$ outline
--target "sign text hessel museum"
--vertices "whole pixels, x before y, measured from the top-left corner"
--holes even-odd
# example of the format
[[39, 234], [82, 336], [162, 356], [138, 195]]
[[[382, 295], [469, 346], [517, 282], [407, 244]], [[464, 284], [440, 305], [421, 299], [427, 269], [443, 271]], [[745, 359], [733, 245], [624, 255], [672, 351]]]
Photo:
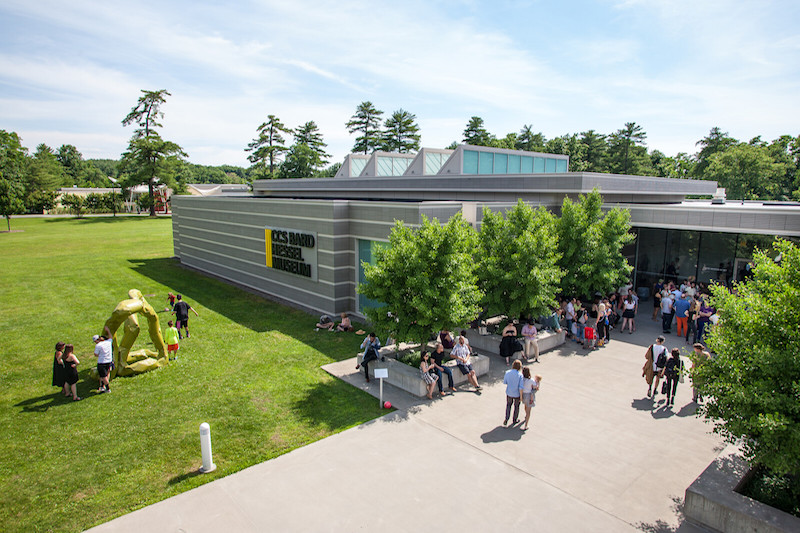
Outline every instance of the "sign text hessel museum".
[[266, 260], [266, 266], [315, 280], [317, 279], [317, 241], [315, 233], [301, 232], [291, 230], [274, 228], [265, 228]]

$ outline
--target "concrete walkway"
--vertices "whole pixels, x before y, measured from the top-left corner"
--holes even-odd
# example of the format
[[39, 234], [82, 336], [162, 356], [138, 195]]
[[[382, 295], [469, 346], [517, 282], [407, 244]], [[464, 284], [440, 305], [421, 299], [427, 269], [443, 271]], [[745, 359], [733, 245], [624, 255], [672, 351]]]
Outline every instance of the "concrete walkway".
[[[544, 375], [529, 431], [502, 426], [505, 398], [502, 376], [506, 369], [503, 359], [494, 358], [481, 395], [463, 389], [442, 399], [420, 401], [386, 384], [383, 396], [401, 409], [388, 415], [103, 524], [90, 531], [184, 531], [188, 532], [247, 531], [469, 531], [534, 529], [541, 532], [696, 531], [680, 517], [684, 491], [722, 449], [721, 442], [694, 413], [689, 381], [679, 385], [675, 408], [665, 409], [663, 396], [648, 400], [641, 372], [645, 349], [661, 330], [642, 314], [635, 335], [612, 333], [612, 343], [587, 355], [573, 341], [542, 356], [531, 372]], [[325, 370], [378, 396], [376, 383], [366, 384], [350, 360], [325, 366]], [[668, 348], [683, 346], [673, 334], [667, 341]]]

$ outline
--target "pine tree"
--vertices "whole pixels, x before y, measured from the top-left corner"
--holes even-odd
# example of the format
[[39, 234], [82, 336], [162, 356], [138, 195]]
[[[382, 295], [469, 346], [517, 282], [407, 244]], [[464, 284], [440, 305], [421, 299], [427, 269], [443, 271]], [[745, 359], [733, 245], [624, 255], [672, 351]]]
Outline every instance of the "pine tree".
[[383, 142], [382, 147], [384, 151], [405, 153], [419, 150], [420, 146], [420, 140], [419, 127], [416, 122], [416, 116], [410, 112], [400, 109], [392, 114], [386, 121], [384, 125]]
[[[249, 143], [245, 151], [253, 152], [247, 159], [270, 178], [275, 176], [275, 169], [276, 165], [279, 161], [281, 154], [287, 152], [289, 148], [285, 146], [285, 140], [281, 133], [292, 133], [292, 130], [288, 128], [274, 115], [268, 115], [267, 120], [257, 128], [258, 133], [258, 137]], [[266, 170], [267, 160], [269, 163], [269, 168], [268, 173]]]
[[369, 101], [365, 101], [358, 105], [356, 112], [346, 124], [349, 134], [360, 133], [353, 147], [353, 153], [362, 152], [366, 154], [379, 148], [381, 143], [381, 136], [379, 128], [380, 118], [383, 112], [376, 109], [374, 105]]

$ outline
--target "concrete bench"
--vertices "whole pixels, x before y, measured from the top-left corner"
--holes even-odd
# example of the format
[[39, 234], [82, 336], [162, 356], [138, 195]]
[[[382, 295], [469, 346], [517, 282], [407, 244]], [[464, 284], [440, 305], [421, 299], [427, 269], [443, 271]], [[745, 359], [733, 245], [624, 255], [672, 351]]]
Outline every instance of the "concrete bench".
[[[490, 354], [499, 356], [499, 350], [502, 336], [493, 334], [485, 335], [478, 335], [476, 330], [471, 330], [471, 334], [468, 338], [473, 349], [482, 353]], [[540, 330], [537, 336], [540, 355], [545, 352], [553, 349], [565, 343], [566, 333], [563, 327], [560, 332], [544, 331]], [[522, 352], [518, 352], [514, 358], [518, 358]], [[524, 341], [520, 338], [520, 342], [524, 345]]]
[[[420, 376], [419, 368], [407, 365], [394, 359], [394, 347], [383, 347], [380, 355], [386, 357], [385, 361], [378, 360], [370, 362], [369, 366], [370, 376], [374, 378], [374, 368], [387, 368], [389, 377], [386, 382], [418, 397], [423, 397], [427, 395], [426, 385]], [[472, 355], [470, 361], [477, 376], [488, 373], [490, 364], [489, 357], [484, 355]], [[455, 360], [448, 360], [443, 364], [451, 369], [453, 376], [453, 382], [456, 387], [464, 383], [468, 383], [467, 377], [457, 368]], [[363, 353], [359, 353], [357, 359], [359, 366], [363, 358]], [[443, 374], [444, 386], [448, 386], [447, 376]], [[364, 372], [360, 368], [359, 372]]]

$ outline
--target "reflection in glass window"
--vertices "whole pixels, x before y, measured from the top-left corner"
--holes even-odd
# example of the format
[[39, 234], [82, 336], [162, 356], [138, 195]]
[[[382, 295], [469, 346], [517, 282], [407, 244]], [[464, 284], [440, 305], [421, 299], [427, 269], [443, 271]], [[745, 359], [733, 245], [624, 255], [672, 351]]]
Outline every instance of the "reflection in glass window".
[[734, 267], [733, 263], [736, 250], [737, 235], [733, 234], [705, 232], [701, 234], [697, 281], [705, 283], [715, 281], [724, 284], [733, 279], [733, 273]]
[[[363, 261], [369, 264], [375, 264], [375, 252], [379, 249], [388, 247], [389, 243], [358, 239], [358, 282], [361, 283], [367, 282], [364, 275]], [[377, 307], [380, 303], [372, 300], [361, 294], [358, 294], [358, 311], [362, 313], [368, 307]]]
[[556, 160], [551, 158], [546, 158], [545, 161], [545, 172], [548, 173], [555, 173], [556, 169]]
[[555, 172], [560, 173], [566, 173], [568, 169], [568, 162], [567, 160], [557, 159], [556, 162], [556, 168]]
[[508, 167], [507, 172], [510, 174], [516, 174], [520, 173], [520, 155], [508, 155]]
[[534, 157], [533, 172], [534, 173], [544, 173], [545, 171], [545, 165], [544, 158], [540, 157]]
[[493, 166], [494, 154], [490, 152], [479, 152], [479, 174], [493, 174]]
[[479, 152], [472, 150], [463, 150], [463, 174], [478, 174], [478, 168]]

